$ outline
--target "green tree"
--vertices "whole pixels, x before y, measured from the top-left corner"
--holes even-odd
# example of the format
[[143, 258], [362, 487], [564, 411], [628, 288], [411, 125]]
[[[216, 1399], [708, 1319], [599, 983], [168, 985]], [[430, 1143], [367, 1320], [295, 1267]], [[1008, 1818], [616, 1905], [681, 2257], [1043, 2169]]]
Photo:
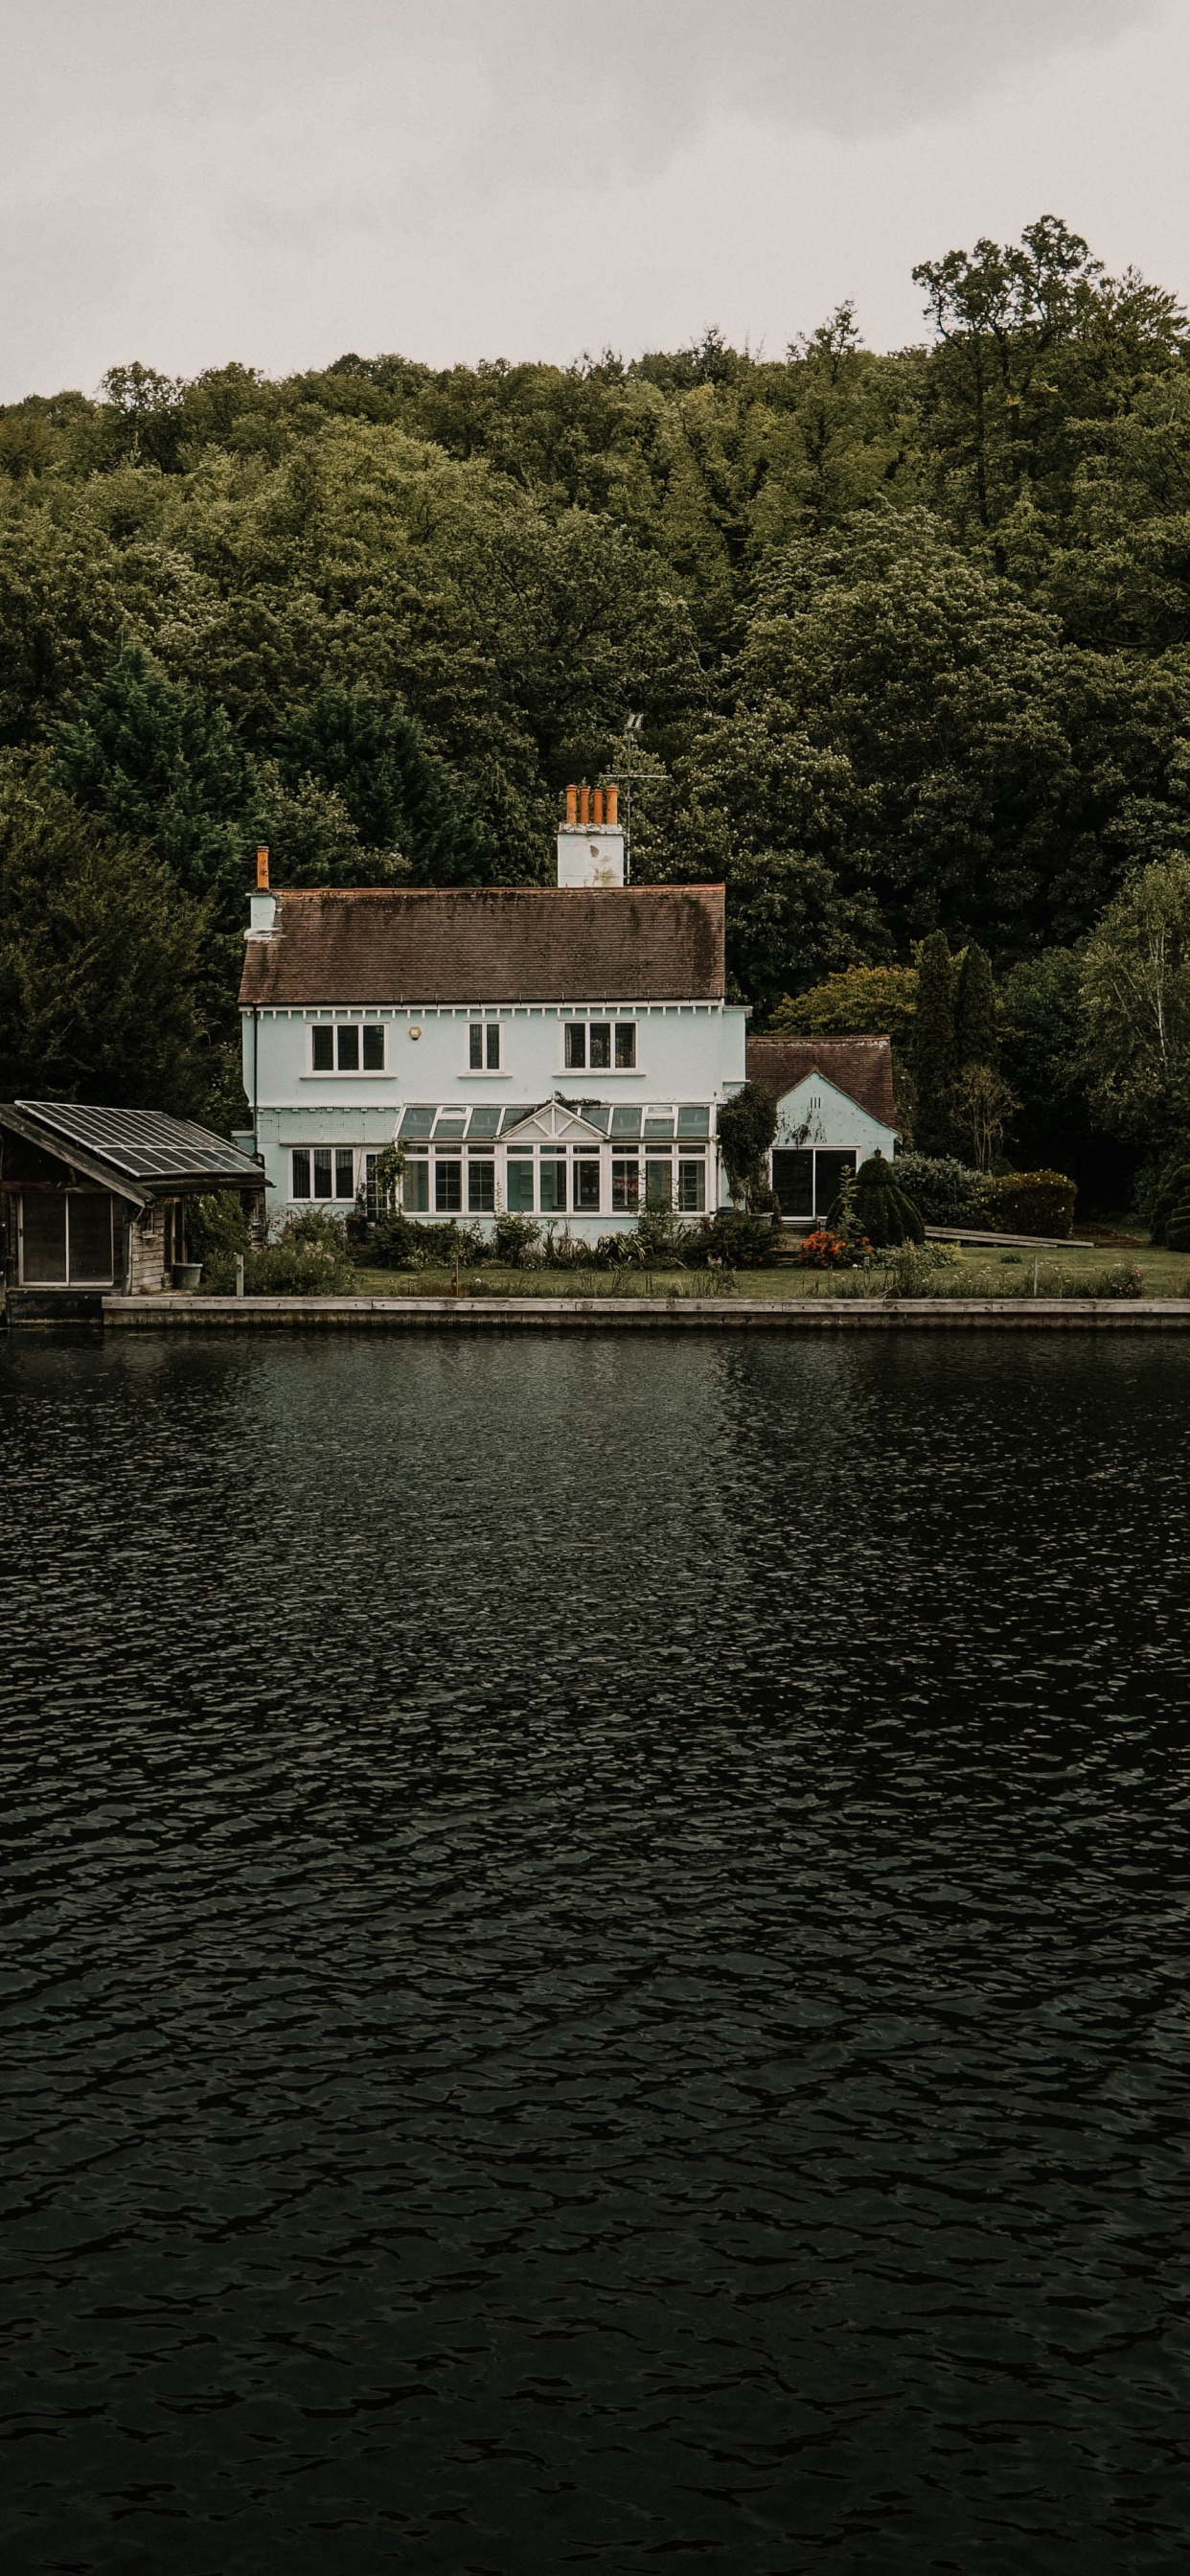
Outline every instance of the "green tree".
[[773, 1015], [773, 1029], [808, 1034], [888, 1034], [899, 1054], [911, 1055], [918, 982], [917, 968], [901, 966], [855, 966], [833, 973], [825, 982], [783, 999]]
[[134, 646], [83, 692], [47, 730], [54, 756], [54, 778], [69, 794], [128, 840], [151, 841], [185, 892], [199, 898], [215, 897], [217, 908], [229, 914], [242, 908], [245, 836], [240, 820], [246, 782], [242, 748], [222, 708], [210, 705], [198, 688], [169, 678]]
[[1084, 1047], [1092, 1105], [1108, 1129], [1158, 1148], [1190, 1124], [1190, 860], [1180, 854], [1140, 870], [1114, 900], [1086, 944], [1081, 991], [1084, 1020]]
[[747, 1082], [721, 1105], [718, 1122], [719, 1146], [733, 1198], [751, 1209], [764, 1194], [766, 1187], [767, 1159], [777, 1130], [777, 1099], [763, 1083]]
[[918, 984], [912, 1062], [916, 1099], [915, 1148], [925, 1154], [945, 1154], [950, 1148], [953, 1130], [955, 1086], [958, 1073], [954, 1012], [955, 971], [946, 936], [939, 930], [923, 941], [918, 958]]
[[999, 1040], [995, 988], [990, 961], [985, 950], [975, 941], [968, 943], [959, 969], [954, 1007], [954, 1033], [957, 1065], [961, 1072], [971, 1065], [994, 1070], [999, 1060]]
[[5, 1097], [82, 1098], [118, 1106], [150, 1106], [185, 1115], [203, 1112], [226, 1084], [227, 1071], [205, 1038], [197, 1002], [204, 910], [180, 893], [166, 866], [97, 824], [49, 781], [45, 763], [10, 754], [0, 764], [0, 1091]]

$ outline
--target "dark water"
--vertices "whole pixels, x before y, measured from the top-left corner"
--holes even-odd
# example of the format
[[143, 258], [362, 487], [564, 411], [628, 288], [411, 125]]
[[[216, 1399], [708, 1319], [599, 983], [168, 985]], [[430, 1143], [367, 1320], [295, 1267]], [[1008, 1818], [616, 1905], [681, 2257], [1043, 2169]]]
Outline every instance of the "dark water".
[[228, 2576], [563, 2570], [1107, 2576], [1185, 2564], [1190, 2497], [1187, 1567], [1190, 1353], [1149, 1343], [549, 1341], [46, 1344], [25, 1337], [1, 1357], [9, 2409], [2, 2489], [12, 2568]]

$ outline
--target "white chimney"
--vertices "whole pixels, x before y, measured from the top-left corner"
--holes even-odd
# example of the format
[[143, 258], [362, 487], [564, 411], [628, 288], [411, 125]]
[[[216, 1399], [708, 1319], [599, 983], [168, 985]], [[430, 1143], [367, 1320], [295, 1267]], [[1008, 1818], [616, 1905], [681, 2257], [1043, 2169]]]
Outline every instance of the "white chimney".
[[277, 906], [276, 897], [269, 889], [269, 853], [267, 845], [257, 847], [257, 887], [250, 897], [250, 927], [244, 935], [246, 939], [271, 937], [274, 930]]
[[618, 822], [618, 789], [614, 784], [605, 790], [569, 785], [566, 790], [566, 820], [559, 828], [557, 847], [557, 881], [560, 888], [599, 887], [623, 887], [625, 880], [624, 833]]

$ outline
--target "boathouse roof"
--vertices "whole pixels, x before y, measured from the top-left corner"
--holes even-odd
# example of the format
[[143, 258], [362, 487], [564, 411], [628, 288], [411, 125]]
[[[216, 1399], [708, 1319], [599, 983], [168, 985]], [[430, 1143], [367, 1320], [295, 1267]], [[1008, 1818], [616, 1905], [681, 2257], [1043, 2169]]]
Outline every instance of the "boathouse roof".
[[233, 1186], [258, 1190], [265, 1186], [261, 1165], [224, 1139], [198, 1125], [156, 1112], [76, 1103], [21, 1101], [0, 1105], [0, 1128], [4, 1127], [57, 1158], [69, 1162], [110, 1189], [133, 1198]]
[[757, 1034], [748, 1036], [746, 1060], [748, 1078], [764, 1085], [781, 1100], [810, 1074], [820, 1073], [882, 1125], [894, 1130], [897, 1124], [894, 1095], [891, 1041], [887, 1035], [844, 1035], [794, 1036]]
[[519, 887], [283, 890], [276, 895], [273, 931], [248, 935], [240, 1000], [245, 1007], [559, 1001], [721, 1000], [725, 992], [724, 888], [715, 884], [618, 888]]

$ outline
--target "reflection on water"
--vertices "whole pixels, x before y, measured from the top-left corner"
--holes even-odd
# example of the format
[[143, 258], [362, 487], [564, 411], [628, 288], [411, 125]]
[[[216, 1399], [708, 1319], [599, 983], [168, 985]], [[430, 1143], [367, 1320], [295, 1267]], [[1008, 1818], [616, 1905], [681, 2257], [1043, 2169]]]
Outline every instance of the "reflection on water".
[[558, 2569], [1094, 2576], [1181, 2566], [1190, 2489], [1190, 2334], [1184, 2242], [1188, 2052], [1186, 1561], [1190, 1354], [1146, 1344], [637, 1341], [11, 1343], [1, 1361], [7, 2201], [15, 2256], [4, 2508], [21, 2570], [552, 2576]]

